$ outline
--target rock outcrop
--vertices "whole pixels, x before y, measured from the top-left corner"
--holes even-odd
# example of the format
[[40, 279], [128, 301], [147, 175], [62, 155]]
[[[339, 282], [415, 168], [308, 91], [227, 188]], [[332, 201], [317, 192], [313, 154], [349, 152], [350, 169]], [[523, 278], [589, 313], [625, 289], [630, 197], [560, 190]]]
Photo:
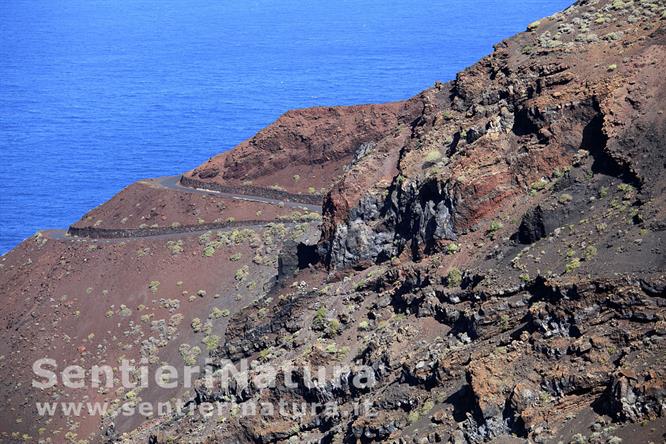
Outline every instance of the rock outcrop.
[[[8, 382], [0, 392], [8, 401], [0, 421], [26, 432], [43, 426], [50, 441], [58, 443], [66, 426], [68, 437], [113, 442], [388, 442], [405, 443], [559, 442], [574, 443], [662, 442], [666, 430], [666, 323], [665, 200], [666, 81], [662, 73], [666, 57], [665, 6], [656, 1], [581, 0], [566, 10], [529, 25], [526, 31], [496, 45], [494, 52], [447, 83], [440, 83], [403, 103], [291, 111], [251, 139], [186, 174], [181, 184], [216, 190], [236, 189], [238, 196], [196, 195], [167, 198], [183, 191], [174, 185], [166, 190], [149, 181], [130, 188], [77, 224], [82, 230], [173, 221], [191, 228], [223, 213], [239, 221], [265, 222], [266, 226], [206, 233], [193, 238], [135, 238], [88, 244], [89, 240], [36, 237], [2, 259], [1, 292], [8, 295], [1, 319], [7, 332], [0, 367]], [[143, 356], [155, 365], [178, 357], [188, 364], [212, 358], [209, 368], [218, 374], [249, 359], [243, 380], [196, 380], [193, 389], [75, 393], [30, 390], [26, 361], [53, 351], [87, 364]], [[114, 409], [103, 418], [25, 422], [33, 407], [16, 400], [78, 396], [83, 399], [112, 399]], [[152, 402], [185, 398], [184, 411], [154, 418], [123, 418], [117, 411], [122, 402], [138, 402], [138, 398]], [[323, 219], [291, 211], [323, 197]], [[274, 369], [274, 384], [261, 385], [266, 369]], [[57, 317], [64, 313], [73, 319], [64, 326]], [[215, 410], [212, 418], [201, 411], [205, 405]], [[259, 197], [251, 204], [241, 199], [249, 194]]]

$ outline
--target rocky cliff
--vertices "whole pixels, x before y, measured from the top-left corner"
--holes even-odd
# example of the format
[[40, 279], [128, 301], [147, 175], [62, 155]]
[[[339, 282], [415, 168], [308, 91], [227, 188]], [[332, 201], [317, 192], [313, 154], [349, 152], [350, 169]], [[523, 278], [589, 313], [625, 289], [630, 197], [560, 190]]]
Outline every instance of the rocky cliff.
[[[178, 229], [165, 236], [93, 242], [82, 238], [57, 239], [37, 235], [3, 258], [0, 290], [9, 295], [2, 320], [8, 332], [0, 368], [14, 383], [0, 387], [9, 404], [3, 410], [3, 437], [17, 440], [40, 427], [45, 441], [60, 442], [60, 438], [153, 443], [184, 442], [566, 442], [579, 443], [662, 442], [666, 434], [666, 263], [664, 259], [666, 136], [666, 84], [662, 73], [666, 58], [666, 5], [655, 1], [581, 0], [566, 10], [529, 25], [526, 31], [496, 45], [494, 52], [447, 83], [439, 83], [408, 101], [390, 104], [291, 111], [251, 139], [184, 175], [187, 192], [162, 180], [137, 183], [74, 225], [82, 229]], [[54, 390], [45, 394], [54, 399], [84, 397], [112, 399], [115, 408], [102, 418], [27, 420], [35, 415], [30, 402], [46, 395], [26, 388], [31, 376], [27, 362], [52, 351], [93, 364], [127, 355], [159, 362], [213, 360], [213, 370], [222, 371], [222, 362], [253, 361], [246, 375], [259, 377], [267, 367], [277, 368], [275, 385], [245, 384], [211, 385], [200, 379], [192, 389], [76, 394]], [[123, 401], [138, 402], [136, 398], [153, 402], [178, 397], [188, 400], [184, 413], [150, 418], [123, 418], [116, 409]], [[281, 402], [319, 407], [270, 415], [246, 413], [255, 405], [278, 407]], [[255, 224], [249, 228], [197, 233], [197, 226], [229, 219]], [[321, 220], [298, 206], [322, 200]], [[311, 380], [305, 368], [341, 368]], [[25, 345], [48, 333], [64, 342]], [[207, 404], [218, 412], [211, 417], [199, 410]], [[61, 314], [81, 320], [62, 325]]]

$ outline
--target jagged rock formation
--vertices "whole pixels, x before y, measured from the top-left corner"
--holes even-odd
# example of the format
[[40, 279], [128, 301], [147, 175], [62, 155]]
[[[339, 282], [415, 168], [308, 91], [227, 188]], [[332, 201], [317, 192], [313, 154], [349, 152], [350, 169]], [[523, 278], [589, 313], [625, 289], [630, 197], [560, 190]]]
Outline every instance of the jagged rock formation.
[[[240, 147], [216, 157], [184, 176], [213, 187], [231, 187], [315, 196], [326, 190], [317, 244], [311, 236], [316, 220], [289, 229], [270, 224], [259, 234], [239, 233], [168, 246], [174, 256], [194, 250], [193, 258], [166, 261], [157, 254], [149, 265], [135, 265], [142, 273], [169, 265], [161, 280], [171, 279], [175, 264], [186, 264], [195, 279], [240, 293], [224, 324], [213, 324], [220, 340], [206, 343], [215, 370], [223, 370], [222, 361], [254, 360], [246, 375], [259, 377], [266, 365], [278, 366], [275, 386], [263, 387], [254, 382], [206, 385], [204, 380], [179, 393], [141, 392], [144, 399], [184, 396], [188, 401], [185, 413], [143, 421], [107, 415], [97, 424], [110, 442], [455, 442], [662, 442], [666, 428], [666, 322], [666, 264], [664, 260], [666, 89], [661, 71], [666, 59], [665, 5], [648, 1], [590, 0], [532, 24], [522, 33], [498, 44], [493, 53], [445, 84], [439, 83], [410, 100], [394, 104], [292, 111]], [[66, 264], [84, 248], [30, 244], [9, 255], [8, 276], [27, 288], [62, 271], [81, 277]], [[213, 214], [217, 200], [189, 197], [178, 204], [159, 206], [160, 216], [191, 219], [193, 210]], [[142, 194], [134, 188], [92, 214], [115, 224]], [[269, 415], [243, 413], [258, 403], [275, 407], [281, 403], [334, 403], [335, 411], [322, 408]], [[5, 280], [0, 288], [11, 296], [5, 327], [15, 328], [21, 292]], [[210, 250], [228, 248], [229, 262], [205, 262]], [[235, 282], [222, 281], [221, 272], [240, 259]], [[314, 379], [305, 369], [318, 366], [341, 369]], [[222, 414], [208, 419], [197, 408], [210, 403]], [[311, 177], [296, 177], [305, 165], [318, 168]], [[128, 338], [124, 348], [109, 347], [115, 357], [131, 350]], [[38, 259], [40, 274], [26, 266], [29, 256]], [[106, 248], [109, 256], [128, 253], [119, 245]], [[14, 337], [4, 346], [16, 350], [25, 338]], [[159, 217], [145, 204], [141, 217]], [[174, 328], [168, 336], [195, 338]], [[167, 344], [158, 358], [168, 360], [171, 350]], [[107, 263], [96, 253], [92, 258], [100, 268]], [[280, 206], [266, 214], [283, 218]], [[264, 285], [246, 285], [248, 275]], [[43, 297], [64, 287], [55, 284]], [[34, 322], [24, 315], [17, 324]]]

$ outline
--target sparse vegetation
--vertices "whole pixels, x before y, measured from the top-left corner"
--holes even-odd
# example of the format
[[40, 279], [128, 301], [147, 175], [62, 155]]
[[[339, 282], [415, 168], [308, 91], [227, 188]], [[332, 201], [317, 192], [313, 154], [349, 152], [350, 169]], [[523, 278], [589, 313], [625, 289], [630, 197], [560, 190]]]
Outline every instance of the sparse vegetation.
[[571, 202], [573, 200], [573, 196], [572, 195], [567, 193], [564, 193], [560, 195], [558, 199], [559, 203], [563, 204], [567, 204]]
[[495, 233], [503, 228], [503, 224], [501, 221], [497, 220], [493, 220], [490, 224], [488, 229], [487, 231], [487, 235], [493, 240]]
[[440, 151], [436, 149], [435, 149], [426, 153], [424, 160], [427, 163], [435, 163], [441, 159], [442, 155]]
[[509, 316], [505, 314], [500, 315], [499, 324], [502, 331], [505, 331], [509, 329]]
[[229, 309], [221, 309], [217, 307], [214, 307], [211, 312], [209, 316], [209, 318], [214, 319], [218, 319], [222, 317], [227, 317], [231, 314]]
[[179, 240], [175, 241], [168, 241], [167, 243], [167, 247], [173, 256], [178, 255], [182, 253], [184, 249], [183, 246], [183, 242], [182, 240]]
[[461, 271], [457, 268], [455, 267], [450, 269], [447, 275], [447, 283], [448, 287], [453, 288], [458, 287], [461, 285], [462, 281], [462, 275]]
[[578, 258], [572, 258], [565, 266], [565, 273], [570, 273], [579, 268], [580, 266], [580, 259]]
[[539, 191], [543, 190], [547, 187], [548, 183], [547, 179], [542, 178], [537, 181], [533, 182], [530, 186], [530, 194], [534, 194]]
[[202, 339], [202, 343], [205, 344], [207, 350], [210, 351], [214, 350], [219, 346], [220, 340], [220, 336], [214, 335], [207, 335]]
[[326, 316], [327, 318], [327, 312], [326, 308], [322, 306], [315, 313], [311, 326], [313, 330], [318, 331], [324, 331], [327, 326]]
[[185, 364], [191, 366], [195, 365], [198, 357], [201, 353], [201, 349], [197, 346], [192, 347], [188, 344], [182, 344], [179, 348], [179, 352]]
[[239, 283], [244, 281], [249, 275], [249, 267], [246, 265], [238, 269], [235, 273], [235, 280], [239, 282]]
[[159, 281], [154, 280], [150, 282], [148, 286], [150, 290], [153, 294], [156, 294], [158, 290], [160, 283]]
[[585, 248], [584, 253], [584, 257], [586, 261], [588, 261], [595, 257], [597, 254], [597, 249], [594, 245], [590, 245]]

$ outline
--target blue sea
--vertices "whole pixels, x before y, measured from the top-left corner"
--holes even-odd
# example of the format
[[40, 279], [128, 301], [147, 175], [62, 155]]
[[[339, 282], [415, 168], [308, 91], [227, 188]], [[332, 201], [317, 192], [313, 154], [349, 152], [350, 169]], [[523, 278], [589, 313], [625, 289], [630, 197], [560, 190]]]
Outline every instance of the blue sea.
[[247, 0], [243, 1], [105, 0], [7, 0], [0, 2], [0, 253], [4, 253], [41, 228], [64, 228], [132, 182], [145, 177], [179, 174], [249, 137], [289, 109], [321, 105], [346, 105], [406, 99], [438, 81], [451, 80], [457, 72], [492, 51], [492, 44], [524, 29], [529, 22], [567, 7], [572, 0], [416, 0], [400, 2], [373, 0]]

